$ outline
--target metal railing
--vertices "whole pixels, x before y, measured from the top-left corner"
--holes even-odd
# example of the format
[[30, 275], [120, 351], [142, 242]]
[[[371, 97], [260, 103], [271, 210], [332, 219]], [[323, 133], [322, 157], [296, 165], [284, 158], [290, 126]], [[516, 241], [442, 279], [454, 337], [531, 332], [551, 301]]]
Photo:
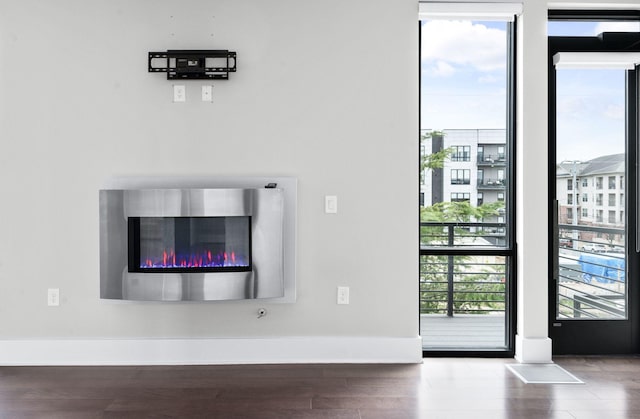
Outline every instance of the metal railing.
[[421, 248], [428, 248], [448, 246], [462, 246], [487, 247], [504, 246], [506, 242], [506, 224], [489, 222], [484, 223], [480, 222], [420, 222], [420, 232]]
[[421, 256], [420, 289], [420, 298], [421, 314], [445, 314], [450, 317], [456, 314], [485, 314], [497, 312], [504, 313], [506, 304], [506, 264], [503, 256], [486, 257], [472, 256]]
[[503, 179], [478, 179], [477, 182], [477, 186], [478, 188], [489, 189], [504, 189], [505, 187], [505, 180]]
[[557, 253], [555, 257], [555, 276], [557, 284], [557, 302], [556, 313], [558, 318], [569, 319], [626, 319], [627, 311], [625, 229], [578, 225], [558, 224]]
[[477, 164], [480, 165], [506, 164], [506, 156], [503, 154], [497, 154], [477, 153]]
[[507, 265], [506, 256], [498, 251], [493, 253], [488, 249], [500, 249], [506, 243], [506, 223], [439, 222], [421, 222], [420, 290], [420, 314], [445, 314], [450, 317], [459, 314], [481, 314], [504, 313], [506, 309], [507, 278]]

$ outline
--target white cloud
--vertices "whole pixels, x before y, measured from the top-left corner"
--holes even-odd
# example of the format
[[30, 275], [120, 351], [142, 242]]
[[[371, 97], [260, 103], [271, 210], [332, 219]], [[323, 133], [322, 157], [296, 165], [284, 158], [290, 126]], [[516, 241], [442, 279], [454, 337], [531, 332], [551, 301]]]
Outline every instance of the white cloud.
[[501, 80], [501, 79], [493, 75], [490, 75], [486, 74], [488, 75], [483, 75], [478, 78], [478, 82], [484, 84], [492, 84], [497, 82]]
[[599, 22], [595, 27], [594, 32], [594, 36], [604, 32], [636, 32], [640, 31], [640, 22]]
[[610, 119], [617, 120], [624, 120], [625, 118], [625, 106], [623, 105], [609, 104], [604, 111], [604, 116]]
[[421, 114], [423, 127], [427, 127], [439, 129], [500, 129], [505, 128], [506, 102], [503, 95], [479, 96], [471, 95], [467, 96], [433, 95], [422, 99]]
[[588, 97], [573, 97], [571, 96], [558, 98], [557, 107], [556, 109], [559, 120], [564, 120], [583, 121], [583, 123], [605, 123], [605, 119], [612, 121], [625, 121], [625, 105], [617, 103], [604, 103], [599, 99], [595, 99]]
[[556, 111], [559, 119], [566, 118], [578, 119], [589, 113], [589, 101], [584, 97], [567, 96], [565, 97], [558, 97], [556, 107]]
[[444, 62], [454, 67], [459, 66], [471, 66], [475, 69], [484, 72], [504, 69], [506, 65], [506, 31], [467, 21], [456, 21], [434, 20], [425, 22], [422, 27], [422, 59], [428, 62]]
[[426, 69], [430, 76], [435, 77], [449, 77], [455, 73], [455, 68], [449, 64], [443, 61], [438, 61], [433, 65]]

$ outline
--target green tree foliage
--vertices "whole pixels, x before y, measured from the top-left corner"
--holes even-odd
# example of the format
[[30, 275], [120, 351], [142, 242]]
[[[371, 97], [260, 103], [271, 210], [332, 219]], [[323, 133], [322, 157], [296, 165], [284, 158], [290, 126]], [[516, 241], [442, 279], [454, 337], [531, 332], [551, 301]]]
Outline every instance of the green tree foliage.
[[424, 255], [421, 257], [420, 280], [420, 309], [422, 314], [443, 314], [447, 312], [448, 298], [448, 266], [451, 258], [453, 270], [453, 309], [454, 313], [485, 314], [505, 309], [506, 277], [504, 261], [501, 257], [491, 262], [468, 256]]
[[450, 157], [453, 151], [453, 148], [447, 148], [437, 152], [429, 154], [422, 156], [421, 167], [422, 172], [427, 169], [438, 169], [443, 168], [445, 163]]
[[420, 217], [423, 222], [468, 222], [479, 221], [487, 217], [499, 215], [499, 210], [505, 207], [503, 202], [496, 202], [486, 203], [479, 206], [472, 206], [469, 201], [460, 201], [456, 202], [439, 202], [427, 207], [422, 207]]
[[[423, 177], [426, 170], [441, 169], [443, 168], [446, 162], [450, 157], [453, 151], [453, 148], [447, 148], [431, 154], [422, 155], [421, 158], [420, 171], [421, 183], [423, 183]], [[443, 137], [444, 133], [441, 131], [432, 131], [427, 133], [423, 134], [422, 139], [437, 137]]]

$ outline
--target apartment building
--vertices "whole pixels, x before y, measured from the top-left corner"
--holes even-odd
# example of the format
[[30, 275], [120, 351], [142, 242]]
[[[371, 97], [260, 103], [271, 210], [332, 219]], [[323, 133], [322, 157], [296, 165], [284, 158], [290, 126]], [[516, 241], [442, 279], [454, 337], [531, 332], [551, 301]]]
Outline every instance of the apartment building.
[[[423, 130], [422, 137], [421, 153], [423, 157], [443, 150], [450, 150], [442, 168], [425, 168], [420, 187], [420, 200], [422, 206], [429, 206], [439, 202], [469, 201], [475, 207], [486, 203], [505, 202], [506, 194], [505, 180], [508, 167], [508, 156], [506, 148], [506, 129], [446, 129], [441, 131], [431, 130]], [[504, 222], [504, 210], [501, 210], [501, 215], [487, 221]]]
[[[577, 161], [560, 162], [557, 166], [556, 186], [558, 202], [558, 222], [562, 224], [583, 225], [612, 228], [622, 228], [625, 224], [625, 167], [624, 154], [613, 154], [598, 157], [585, 162]], [[581, 232], [581, 239], [608, 242], [612, 242], [612, 238], [599, 237], [595, 236], [583, 237], [587, 232]]]

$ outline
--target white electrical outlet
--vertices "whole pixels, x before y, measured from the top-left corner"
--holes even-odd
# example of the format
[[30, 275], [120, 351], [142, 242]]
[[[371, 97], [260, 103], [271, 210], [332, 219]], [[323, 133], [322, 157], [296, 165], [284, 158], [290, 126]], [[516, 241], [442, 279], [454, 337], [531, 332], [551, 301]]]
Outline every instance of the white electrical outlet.
[[184, 85], [173, 85], [173, 101], [176, 102], [185, 102], [186, 100], [186, 86]]
[[48, 306], [59, 306], [60, 304], [60, 298], [59, 289], [57, 288], [52, 288], [48, 289]]
[[337, 287], [337, 304], [349, 304], [349, 287], [342, 286], [338, 286], [340, 287]]

